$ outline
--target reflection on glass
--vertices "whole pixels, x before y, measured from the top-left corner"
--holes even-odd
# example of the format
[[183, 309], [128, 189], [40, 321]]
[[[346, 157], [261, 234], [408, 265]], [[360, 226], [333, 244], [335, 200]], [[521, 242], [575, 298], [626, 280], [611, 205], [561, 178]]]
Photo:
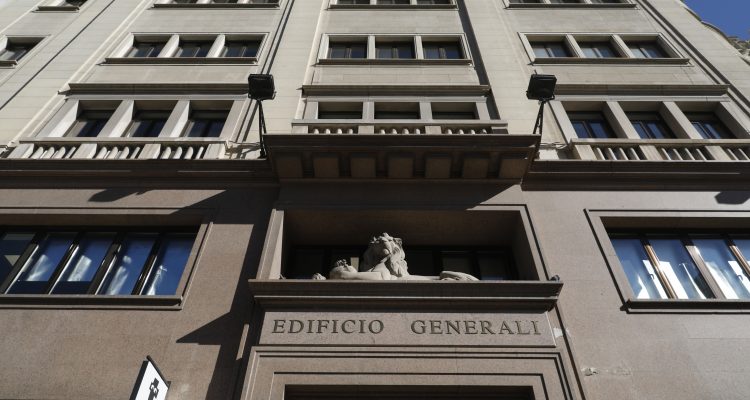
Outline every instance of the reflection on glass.
[[477, 260], [480, 272], [480, 280], [502, 280], [513, 279], [514, 277], [511, 270], [510, 265], [508, 265], [507, 259], [503, 254], [487, 252], [487, 253], [481, 252], [477, 254]]
[[637, 299], [664, 299], [668, 297], [662, 284], [659, 280], [653, 267], [647, 255], [644, 250], [640, 239], [622, 238], [612, 239], [612, 243], [632, 289]]
[[651, 239], [649, 240], [655, 251], [660, 262], [660, 268], [673, 288], [678, 299], [705, 299], [714, 297], [705, 280], [694, 263], [689, 254], [679, 239]]
[[19, 258], [33, 238], [34, 234], [25, 232], [8, 232], [0, 236], [0, 282], [5, 280]]
[[700, 253], [703, 260], [725, 296], [729, 299], [750, 298], [750, 281], [737, 260], [731, 252], [723, 239], [707, 239], [693, 239], [693, 242]]
[[16, 281], [9, 289], [7, 293], [18, 294], [39, 294], [44, 293], [48, 285], [49, 280], [69, 249], [76, 234], [71, 232], [56, 232], [47, 234], [37, 247], [27, 262], [22, 272], [18, 277]]
[[466, 251], [444, 251], [442, 254], [442, 259], [443, 271], [461, 272], [473, 275], [471, 254]]
[[58, 281], [53, 288], [52, 293], [57, 294], [83, 294], [87, 293], [89, 287], [96, 273], [104, 259], [109, 248], [114, 238], [114, 233], [87, 233], [79, 242], [75, 248]]
[[177, 288], [193, 244], [193, 236], [184, 234], [170, 234], [165, 237], [162, 243], [158, 256], [142, 293], [146, 295], [174, 295]]
[[99, 290], [99, 294], [116, 295], [128, 295], [132, 293], [153, 246], [157, 236], [156, 234], [136, 233], [132, 233], [127, 235], [117, 255], [113, 266], [105, 278], [104, 282]]

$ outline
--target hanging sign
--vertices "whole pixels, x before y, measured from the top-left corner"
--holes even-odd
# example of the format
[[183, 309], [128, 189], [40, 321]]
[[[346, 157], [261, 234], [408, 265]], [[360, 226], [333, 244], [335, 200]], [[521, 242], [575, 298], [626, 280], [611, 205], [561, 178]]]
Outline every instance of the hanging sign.
[[129, 400], [162, 400], [166, 399], [167, 394], [170, 384], [162, 374], [151, 357], [147, 355], [147, 358], [142, 365], [131, 396]]

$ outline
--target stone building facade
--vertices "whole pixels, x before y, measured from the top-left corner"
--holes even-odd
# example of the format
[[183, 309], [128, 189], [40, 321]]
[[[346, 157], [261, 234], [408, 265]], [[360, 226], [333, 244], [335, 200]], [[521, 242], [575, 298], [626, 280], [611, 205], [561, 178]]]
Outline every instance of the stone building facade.
[[[724, 36], [703, 24], [679, 0], [117, 0], [53, 1], [15, 0], [0, 7], [0, 388], [2, 399], [124, 399], [131, 395], [142, 361], [150, 355], [170, 382], [168, 399], [365, 399], [369, 398], [518, 399], [748, 399], [750, 342], [750, 187], [750, 68]], [[534, 72], [557, 76], [556, 97], [546, 109], [542, 136], [532, 134], [539, 105], [525, 97], [529, 80]], [[274, 75], [277, 97], [264, 102], [266, 158], [261, 157], [258, 103], [248, 99], [247, 76], [256, 73]], [[363, 273], [369, 256], [385, 248], [372, 271], [393, 280], [342, 280], [328, 274], [338, 260]], [[411, 275], [435, 277], [446, 271], [467, 273], [479, 281], [406, 280], [404, 257]]]

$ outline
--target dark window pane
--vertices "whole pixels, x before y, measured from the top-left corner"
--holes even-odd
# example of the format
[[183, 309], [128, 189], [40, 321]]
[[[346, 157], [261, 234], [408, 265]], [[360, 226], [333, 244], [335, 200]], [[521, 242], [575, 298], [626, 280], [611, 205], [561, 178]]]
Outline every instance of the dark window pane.
[[170, 111], [137, 111], [126, 131], [125, 136], [130, 137], [157, 137], [165, 124], [170, 114]]
[[115, 233], [86, 233], [74, 248], [71, 257], [54, 287], [52, 291], [53, 294], [86, 294], [96, 273], [100, 267], [114, 239]]
[[7, 232], [0, 237], [0, 283], [6, 279], [20, 257], [26, 249], [33, 238], [35, 234], [27, 232]]
[[413, 275], [434, 276], [438, 276], [440, 272], [439, 267], [435, 262], [433, 250], [427, 250], [415, 249], [411, 250], [407, 249], [405, 251], [409, 274]]
[[482, 280], [502, 280], [515, 279], [516, 277], [507, 257], [503, 253], [483, 252], [477, 252], [477, 261], [480, 273], [478, 278]]
[[285, 271], [285, 277], [289, 279], [309, 279], [316, 273], [321, 273], [327, 276], [329, 271], [333, 268], [333, 265], [324, 265], [324, 251], [321, 249], [297, 249], [293, 252], [292, 259], [292, 263], [291, 268]]
[[462, 272], [469, 274], [473, 274], [473, 266], [471, 253], [466, 251], [444, 251], [442, 254], [442, 271]]
[[734, 137], [729, 130], [720, 119], [719, 119], [712, 113], [686, 113], [687, 118], [691, 121], [692, 125], [701, 136], [706, 139], [733, 139]]
[[83, 111], [77, 118], [65, 135], [67, 137], [95, 137], [99, 135], [113, 113], [112, 111]]
[[99, 294], [114, 295], [130, 295], [133, 291], [138, 280], [144, 268], [157, 237], [157, 234], [141, 233], [133, 233], [127, 235], [120, 247], [112, 267], [108, 272], [102, 285], [98, 292]]
[[599, 112], [571, 112], [567, 114], [579, 138], [592, 138], [601, 139], [613, 138], [617, 137], [603, 114]]
[[615, 50], [613, 46], [608, 42], [582, 42], [578, 44], [586, 57], [595, 58], [608, 58], [619, 57]]
[[191, 115], [184, 131], [183, 137], [219, 137], [224, 126], [228, 113], [219, 111], [215, 112], [207, 111], [196, 111]]
[[162, 241], [158, 256], [142, 293], [146, 295], [174, 295], [179, 284], [194, 241], [194, 236], [186, 234], [169, 234]]
[[7, 293], [16, 294], [41, 294], [45, 292], [50, 279], [65, 255], [70, 248], [76, 235], [74, 232], [57, 232], [47, 234], [39, 244], [27, 262], [17, 279], [9, 289]]

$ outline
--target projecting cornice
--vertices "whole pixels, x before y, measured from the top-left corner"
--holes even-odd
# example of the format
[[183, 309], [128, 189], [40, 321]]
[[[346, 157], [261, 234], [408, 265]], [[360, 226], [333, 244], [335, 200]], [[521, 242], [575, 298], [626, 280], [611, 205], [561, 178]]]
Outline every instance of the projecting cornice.
[[131, 84], [117, 83], [69, 83], [69, 89], [65, 94], [71, 95], [88, 94], [221, 94], [246, 95], [248, 90], [246, 83], [220, 83], [204, 83], [198, 84], [188, 83]]
[[341, 85], [303, 85], [302, 90], [304, 94], [309, 96], [320, 95], [350, 95], [357, 96], [380, 95], [438, 95], [465, 96], [488, 95], [491, 91], [490, 85], [384, 85]]

